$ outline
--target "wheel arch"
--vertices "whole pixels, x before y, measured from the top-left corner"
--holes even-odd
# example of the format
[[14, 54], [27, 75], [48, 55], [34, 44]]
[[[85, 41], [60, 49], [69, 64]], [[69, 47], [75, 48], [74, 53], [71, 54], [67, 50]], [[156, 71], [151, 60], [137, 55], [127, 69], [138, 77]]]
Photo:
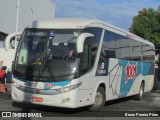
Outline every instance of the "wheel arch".
[[[90, 107], [89, 105], [89, 110], [92, 111], [98, 111], [103, 107], [104, 107], [106, 100], [106, 84], [103, 82], [98, 82], [100, 83], [96, 84], [96, 86], [94, 90], [94, 93], [92, 97], [93, 99], [92, 98], [93, 103]], [[96, 97], [100, 95], [101, 97], [100, 98], [98, 97]], [[98, 105], [97, 102], [97, 98], [99, 99], [98, 101]], [[99, 102], [100, 99], [100, 104]]]
[[[97, 89], [94, 89], [93, 98], [94, 98], [98, 89], [98, 87], [103, 87], [105, 92], [105, 101], [106, 99], [106, 84], [103, 82], [99, 82], [95, 88]], [[94, 102], [94, 99], [93, 100]]]

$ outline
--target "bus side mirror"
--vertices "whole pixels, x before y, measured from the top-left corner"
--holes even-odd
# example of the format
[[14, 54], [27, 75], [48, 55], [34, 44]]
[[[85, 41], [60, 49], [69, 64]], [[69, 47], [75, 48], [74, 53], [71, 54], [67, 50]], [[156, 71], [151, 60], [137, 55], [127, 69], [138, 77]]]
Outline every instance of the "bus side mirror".
[[80, 34], [77, 40], [77, 53], [79, 53], [83, 52], [84, 42], [86, 38], [90, 37], [94, 37], [94, 35], [90, 33], [84, 33]]
[[15, 32], [10, 34], [6, 37], [5, 42], [5, 50], [8, 51], [10, 46], [11, 40], [11, 39], [15, 37], [15, 38], [21, 36], [22, 33], [20, 32]]

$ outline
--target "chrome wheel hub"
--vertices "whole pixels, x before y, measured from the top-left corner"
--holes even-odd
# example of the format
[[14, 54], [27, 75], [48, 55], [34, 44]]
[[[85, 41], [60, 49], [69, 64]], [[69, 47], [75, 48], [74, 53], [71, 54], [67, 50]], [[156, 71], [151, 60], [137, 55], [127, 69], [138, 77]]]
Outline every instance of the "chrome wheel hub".
[[94, 105], [95, 107], [99, 107], [101, 105], [102, 101], [102, 95], [98, 92], [95, 97], [95, 101]]

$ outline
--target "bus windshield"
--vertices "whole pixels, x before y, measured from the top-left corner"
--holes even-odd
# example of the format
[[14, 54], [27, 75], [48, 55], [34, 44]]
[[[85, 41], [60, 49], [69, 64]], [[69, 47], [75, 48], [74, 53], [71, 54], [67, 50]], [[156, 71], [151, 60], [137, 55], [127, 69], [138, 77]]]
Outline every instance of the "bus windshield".
[[76, 30], [68, 29], [63, 30], [57, 29], [59, 30], [45, 29], [35, 29], [31, 28], [33, 29], [26, 29], [22, 35], [17, 51], [15, 59], [14, 70], [14, 75], [18, 77], [25, 79], [23, 80], [34, 81], [60, 81], [73, 79], [76, 77], [77, 65], [77, 57], [76, 44], [77, 38], [81, 31], [81, 30], [74, 29]]

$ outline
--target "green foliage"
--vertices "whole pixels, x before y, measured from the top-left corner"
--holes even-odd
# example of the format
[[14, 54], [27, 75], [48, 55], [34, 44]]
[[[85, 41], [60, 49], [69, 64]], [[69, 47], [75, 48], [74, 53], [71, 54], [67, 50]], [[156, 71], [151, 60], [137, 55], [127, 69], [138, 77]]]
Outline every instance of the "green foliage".
[[131, 32], [145, 39], [150, 41], [150, 42], [154, 43], [156, 47], [160, 49], [160, 8], [159, 6], [158, 10], [155, 10], [151, 8], [147, 9], [140, 10], [138, 15], [133, 18], [133, 22], [130, 28], [129, 27], [130, 32]]

